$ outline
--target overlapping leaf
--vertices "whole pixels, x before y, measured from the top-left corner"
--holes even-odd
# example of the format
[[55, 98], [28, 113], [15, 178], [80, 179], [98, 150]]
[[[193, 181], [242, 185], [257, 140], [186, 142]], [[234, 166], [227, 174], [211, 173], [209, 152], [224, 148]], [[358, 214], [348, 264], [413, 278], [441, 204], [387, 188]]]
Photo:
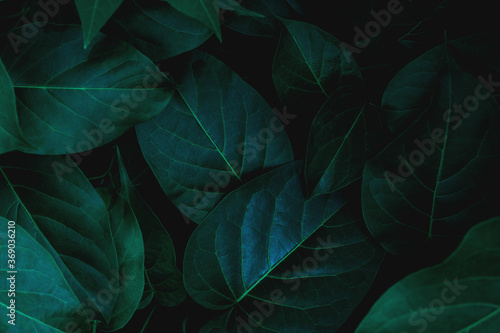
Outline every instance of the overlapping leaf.
[[474, 227], [468, 232], [457, 250], [441, 264], [421, 270], [406, 277], [394, 285], [379, 298], [357, 329], [355, 333], [382, 333], [424, 331], [431, 333], [454, 332], [496, 332], [500, 326], [500, 301], [498, 297], [500, 289], [500, 218], [493, 218]]
[[108, 38], [101, 34], [97, 35], [86, 50], [81, 47], [82, 35], [79, 28], [63, 26], [51, 29], [46, 33], [41, 31], [17, 54], [10, 48], [3, 53], [2, 59], [9, 74], [17, 97], [17, 112], [22, 133], [26, 139], [34, 148], [18, 147], [25, 152], [43, 154], [61, 154], [79, 152], [90, 150], [113, 140], [135, 125], [151, 118], [162, 110], [171, 98], [172, 92], [170, 88], [165, 88], [167, 79], [150, 60], [126, 43]]
[[[49, 252], [19, 224], [8, 233], [8, 220], [0, 216], [0, 256], [1, 260], [0, 271], [4, 281], [0, 285], [0, 307], [4, 315], [0, 323], [0, 331], [7, 333], [30, 332], [66, 332], [73, 329], [79, 328], [83, 331], [91, 331], [86, 316], [78, 313], [80, 302], [68, 284], [57, 264]], [[15, 250], [15, 274], [8, 273], [13, 270], [8, 268], [8, 244], [16, 244], [10, 248]], [[15, 292], [9, 292], [11, 280], [6, 279], [14, 275]], [[6, 316], [6, 314], [10, 314], [11, 300], [14, 300], [14, 317]], [[8, 240], [14, 240], [14, 243], [8, 243]]]
[[162, 225], [160, 220], [138, 194], [128, 175], [118, 150], [118, 157], [120, 177], [120, 193], [129, 203], [134, 213], [138, 219], [143, 238], [145, 253], [145, 260], [144, 264], [145, 268], [146, 281], [141, 303], [141, 307], [147, 305], [155, 295], [160, 304], [166, 306], [174, 306], [180, 304], [185, 299], [186, 295], [182, 280], [182, 276], [176, 265], [176, 259], [175, 252], [171, 237]]
[[179, 81], [178, 92], [163, 112], [149, 122], [137, 126], [137, 133], [142, 152], [164, 191], [174, 204], [191, 220], [198, 222], [214, 207], [231, 187], [238, 186], [247, 173], [284, 164], [293, 159], [290, 143], [278, 116], [273, 114], [271, 108], [259, 94], [235, 73], [222, 63], [211, 56], [196, 51], [187, 61], [188, 65]]
[[398, 137], [364, 167], [362, 195], [364, 217], [371, 232], [387, 250], [396, 253], [406, 252], [437, 237], [461, 237], [471, 226], [496, 214], [492, 211], [495, 189], [499, 182], [498, 171], [500, 164], [500, 155], [498, 149], [500, 141], [499, 108], [488, 89], [494, 89], [488, 84], [487, 75], [479, 81], [456, 62], [447, 45], [442, 45], [427, 52], [406, 66], [393, 78], [384, 95], [384, 107], [387, 111], [389, 124], [394, 132], [400, 133]]
[[84, 47], [86, 48], [99, 31], [115, 12], [124, 0], [106, 0], [102, 1], [98, 0], [75, 0], [75, 4], [79, 14], [82, 25], [84, 40]]
[[362, 220], [354, 217], [343, 207], [345, 203], [340, 194], [318, 196], [308, 201], [304, 198], [300, 180], [301, 160], [275, 169], [242, 186], [224, 198], [196, 229], [187, 245], [184, 264], [184, 281], [189, 294], [196, 302], [213, 309], [233, 309], [226, 332], [246, 331], [261, 332], [292, 332], [335, 331], [345, 320], [366, 292], [374, 278], [382, 258], [382, 250], [369, 239], [369, 235], [364, 229]]
[[342, 49], [340, 41], [331, 35], [311, 24], [304, 22], [282, 19], [283, 29], [273, 65], [273, 80], [279, 96], [283, 104], [292, 106], [297, 109], [315, 111], [329, 96], [339, 84], [349, 78], [362, 78], [356, 63], [346, 54], [347, 50]]
[[347, 85], [336, 89], [319, 111], [310, 129], [305, 172], [308, 192], [312, 196], [332, 192], [346, 186], [355, 180], [361, 177], [363, 167], [367, 157], [369, 135], [366, 114], [369, 109], [360, 85]]
[[107, 26], [105, 32], [111, 36], [125, 40], [131, 44], [154, 61], [158, 61], [172, 57], [193, 49], [205, 42], [213, 33], [205, 25], [194, 19], [181, 13], [165, 2], [151, 1], [141, 1], [131, 0], [124, 3], [117, 11], [112, 20], [114, 23]]

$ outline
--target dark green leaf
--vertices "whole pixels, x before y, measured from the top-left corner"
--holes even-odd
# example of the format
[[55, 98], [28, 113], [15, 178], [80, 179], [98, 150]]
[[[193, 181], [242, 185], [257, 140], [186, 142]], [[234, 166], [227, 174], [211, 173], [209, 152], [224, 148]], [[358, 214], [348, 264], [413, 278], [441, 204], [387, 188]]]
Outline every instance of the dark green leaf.
[[138, 123], [146, 121], [160, 112], [170, 100], [172, 93], [171, 89], [164, 87], [167, 79], [150, 60], [126, 43], [98, 34], [86, 50], [81, 48], [82, 36], [80, 29], [62, 27], [47, 33], [40, 31], [34, 39], [17, 54], [10, 48], [3, 54], [2, 58], [12, 81], [17, 98], [18, 117], [25, 139], [37, 149], [19, 148], [25, 152], [41, 154], [61, 154], [79, 152], [90, 150], [113, 140]]
[[139, 195], [133, 185], [128, 175], [124, 165], [119, 150], [118, 157], [121, 187], [120, 185], [120, 192], [130, 204], [135, 215], [139, 223], [143, 236], [145, 252], [145, 266], [146, 282], [141, 302], [143, 306], [149, 302], [154, 294], [162, 306], [175, 306], [183, 302], [186, 296], [186, 292], [183, 285], [182, 276], [176, 265], [176, 259], [174, 247], [171, 238], [159, 219]]
[[297, 21], [282, 19], [283, 29], [273, 65], [273, 79], [279, 96], [283, 104], [290, 105], [300, 110], [316, 110], [341, 83], [346, 77], [362, 78], [356, 63], [351, 57], [349, 51], [341, 45], [340, 41], [331, 35], [309, 23]]
[[213, 309], [234, 309], [227, 333], [251, 328], [253, 332], [309, 332], [324, 331], [334, 332], [344, 321], [365, 294], [374, 278], [382, 258], [382, 250], [371, 241], [361, 219], [355, 218], [346, 210], [339, 211], [344, 205], [344, 200], [337, 194], [318, 196], [307, 202], [302, 192], [300, 176], [302, 162], [298, 161], [275, 169], [255, 179], [226, 196], [195, 230], [187, 245], [184, 263], [184, 281], [189, 294], [196, 302]]
[[424, 331], [430, 333], [457, 332], [473, 332], [496, 333], [500, 325], [500, 301], [498, 297], [500, 290], [500, 218], [494, 218], [476, 225], [468, 232], [457, 250], [441, 264], [421, 270], [406, 277], [394, 285], [379, 298], [357, 329], [355, 333], [383, 333]]
[[494, 190], [499, 183], [498, 170], [500, 166], [500, 155], [498, 149], [500, 142], [500, 118], [499, 109], [492, 96], [479, 80], [460, 67], [448, 51], [447, 45], [442, 45], [427, 52], [406, 66], [393, 78], [384, 95], [384, 107], [387, 111], [389, 123], [393, 131], [401, 134], [364, 167], [362, 191], [363, 212], [368, 228], [389, 252], [398, 253], [409, 251], [435, 238], [462, 237], [471, 226], [480, 221], [493, 216], [491, 211]]
[[198, 222], [213, 208], [231, 187], [238, 186], [248, 173], [280, 165], [289, 162], [293, 158], [290, 143], [278, 116], [274, 115], [271, 108], [257, 92], [225, 65], [215, 58], [200, 52], [195, 52], [188, 61], [188, 65], [179, 81], [178, 92], [164, 111], [152, 120], [137, 127], [137, 133], [143, 154], [167, 196], [191, 220]]

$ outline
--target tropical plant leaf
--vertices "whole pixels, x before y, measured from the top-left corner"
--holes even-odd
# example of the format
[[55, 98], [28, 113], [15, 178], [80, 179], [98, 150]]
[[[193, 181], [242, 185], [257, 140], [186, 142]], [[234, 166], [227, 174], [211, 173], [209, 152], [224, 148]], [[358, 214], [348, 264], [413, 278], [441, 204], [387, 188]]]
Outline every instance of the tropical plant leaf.
[[13, 86], [9, 76], [2, 61], [0, 59], [0, 129], [0, 154], [2, 154], [21, 147], [31, 147], [25, 139], [22, 134], [19, 123], [16, 108], [16, 99]]
[[[80, 302], [85, 303], [84, 310], [90, 307], [88, 311], [80, 311], [80, 316], [88, 316], [90, 321], [97, 320], [106, 322], [111, 319], [113, 307], [116, 301], [116, 295], [110, 286], [115, 288], [119, 284], [117, 280], [118, 270], [117, 254], [112, 239], [109, 216], [106, 207], [98, 194], [78, 168], [67, 174], [64, 180], [59, 180], [53, 169], [54, 163], [64, 163], [64, 159], [60, 157], [37, 156], [24, 154], [3, 155], [0, 164], [0, 215], [14, 221], [23, 228], [50, 254]], [[104, 289], [112, 294], [111, 299], [105, 298], [102, 293]], [[35, 304], [40, 305], [34, 298]], [[100, 313], [95, 313], [97, 308]]]
[[350, 54], [346, 56], [347, 49], [343, 49], [339, 40], [322, 30], [309, 23], [291, 20], [281, 19], [283, 26], [282, 33], [273, 64], [273, 80], [280, 99], [284, 105], [290, 105], [297, 109], [315, 111], [341, 83], [347, 84], [346, 78], [361, 78], [361, 74], [355, 61], [351, 59]]
[[[0, 251], [1, 265], [0, 271], [6, 282], [1, 283], [0, 307], [4, 315], [0, 323], [0, 330], [5, 333], [24, 332], [67, 332], [78, 327], [84, 331], [91, 331], [86, 316], [82, 316], [77, 312], [81, 305], [50, 253], [42, 246], [21, 225], [16, 224], [14, 229], [8, 229], [8, 220], [0, 216]], [[9, 244], [15, 244], [14, 250], [15, 260], [15, 273], [10, 273], [14, 270], [7, 268]], [[14, 292], [9, 292], [11, 281], [15, 284]], [[14, 316], [8, 316], [11, 312], [8, 306], [15, 309]], [[14, 280], [7, 280], [14, 275]], [[15, 302], [12, 306], [11, 299]]]
[[179, 81], [176, 95], [162, 113], [150, 121], [136, 127], [138, 139], [144, 156], [166, 194], [182, 213], [195, 222], [200, 222], [207, 213], [215, 206], [230, 188], [239, 185], [247, 173], [284, 164], [293, 159], [290, 143], [278, 116], [273, 114], [271, 108], [259, 94], [230, 69], [218, 60], [200, 52], [194, 52], [188, 60], [188, 64]]
[[[106, 326], [106, 330], [114, 331], [120, 329], [127, 324], [138, 307], [142, 296], [145, 285], [144, 272], [144, 258], [145, 254], [142, 234], [136, 217], [131, 207], [125, 198], [107, 188], [97, 188], [98, 192], [105, 204], [109, 212], [111, 233], [114, 245], [116, 249], [119, 272], [125, 277], [120, 283], [119, 291], [117, 297], [112, 313], [110, 321]], [[113, 290], [108, 293], [112, 294]]]
[[308, 193], [312, 196], [333, 192], [348, 185], [361, 177], [363, 168], [368, 155], [368, 125], [365, 117], [369, 107], [361, 87], [353, 84], [337, 88], [318, 112], [311, 126], [309, 138], [305, 171]]
[[46, 33], [41, 31], [17, 54], [9, 47], [1, 57], [9, 74], [17, 97], [17, 111], [22, 132], [27, 141], [37, 149], [19, 147], [21, 151], [39, 154], [66, 154], [91, 150], [113, 140], [138, 123], [146, 121], [160, 112], [168, 103], [172, 94], [171, 88], [166, 88], [167, 79], [150, 60], [126, 43], [108, 38], [101, 34], [97, 35], [86, 50], [78, 46], [82, 41], [81, 30], [75, 27], [57, 27]]
[[84, 49], [88, 46], [92, 40], [120, 6], [123, 0], [108, 0], [104, 1], [96, 0], [75, 0], [75, 4], [79, 14], [82, 25], [84, 40]]
[[467, 233], [459, 247], [442, 263], [416, 272], [406, 277], [391, 287], [378, 299], [357, 329], [355, 333], [382, 333], [423, 331], [431, 333], [452, 332], [496, 332], [500, 326], [500, 302], [498, 296], [500, 288], [500, 218], [493, 218], [476, 225]]
[[166, 2], [150, 1], [140, 1], [133, 0], [124, 2], [110, 21], [114, 24], [109, 24], [106, 28], [105, 32], [109, 35], [123, 40], [130, 43], [142, 53], [146, 55], [154, 61], [158, 61], [173, 57], [180, 54], [191, 50], [199, 46], [212, 36], [213, 32], [200, 22], [176, 10]]
[[247, 16], [252, 17], [258, 17], [262, 18], [266, 16], [251, 10], [245, 8], [241, 6], [239, 2], [235, 0], [218, 0], [218, 5], [220, 9], [224, 10], [228, 10], [233, 12], [237, 15]]
[[300, 180], [301, 160], [277, 168], [253, 180], [226, 196], [195, 230], [187, 245], [184, 263], [184, 281], [189, 295], [197, 302], [211, 309], [233, 309], [231, 323], [226, 331], [231, 332], [250, 330], [254, 332], [299, 331], [303, 332], [324, 331], [335, 331], [344, 321], [366, 292], [374, 278], [382, 258], [382, 250], [370, 240], [361, 220], [353, 217], [348, 211], [340, 210], [346, 203], [338, 193], [315, 197], [307, 202], [303, 194]]
[[220, 25], [219, 18], [219, 7], [218, 0], [164, 0], [180, 12], [185, 14], [201, 22], [212, 31], [216, 34], [217, 38], [222, 42]]
[[182, 280], [182, 275], [176, 265], [176, 260], [175, 251], [172, 240], [170, 236], [163, 226], [160, 220], [138, 194], [129, 177], [126, 170], [119, 149], [117, 152], [121, 185], [119, 191], [124, 198], [129, 202], [141, 228], [143, 238], [145, 253], [145, 271], [146, 281], [142, 298], [141, 305], [143, 307], [155, 296], [160, 304], [164, 306], [175, 306], [183, 302], [186, 296], [186, 292]]
[[384, 93], [383, 106], [387, 111], [390, 128], [400, 135], [372, 160], [366, 164], [363, 175], [362, 196], [364, 218], [372, 234], [389, 252], [400, 253], [414, 250], [432, 239], [461, 237], [475, 224], [496, 214], [492, 211], [495, 189], [498, 184], [498, 169], [500, 165], [500, 155], [497, 148], [500, 143], [499, 118], [499, 109], [487, 86], [457, 64], [446, 45], [441, 45], [427, 52], [403, 68], [393, 79]]

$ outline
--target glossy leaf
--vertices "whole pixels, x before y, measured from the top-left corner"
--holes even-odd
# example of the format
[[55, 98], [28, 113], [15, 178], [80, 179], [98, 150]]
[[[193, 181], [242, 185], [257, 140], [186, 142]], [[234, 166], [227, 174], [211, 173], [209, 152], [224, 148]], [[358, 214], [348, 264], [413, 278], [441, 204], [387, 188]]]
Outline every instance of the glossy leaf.
[[424, 331], [430, 333], [453, 332], [495, 332], [500, 326], [500, 301], [498, 297], [500, 289], [500, 218], [493, 218], [477, 225], [468, 232], [459, 247], [455, 252], [441, 264], [421, 270], [410, 275], [395, 284], [380, 297], [358, 327], [355, 333], [383, 333]]
[[368, 154], [368, 128], [366, 113], [370, 111], [361, 87], [357, 85], [349, 85], [336, 89], [319, 111], [311, 126], [309, 138], [305, 171], [308, 190], [311, 196], [333, 192], [348, 185], [360, 177]]
[[25, 146], [30, 147], [24, 138], [21, 131], [16, 110], [16, 100], [12, 83], [8, 74], [2, 61], [0, 59], [0, 137], [0, 154]]
[[186, 296], [181, 274], [176, 265], [176, 260], [175, 251], [171, 237], [165, 229], [158, 218], [137, 192], [128, 175], [122, 160], [120, 152], [118, 150], [118, 159], [121, 185], [119, 191], [128, 202], [139, 222], [140, 228], [142, 232], [145, 254], [145, 260], [144, 264], [145, 268], [146, 282], [141, 302], [142, 306], [146, 305], [151, 299], [155, 295], [159, 303], [164, 306], [175, 306], [183, 302]]
[[435, 238], [461, 237], [472, 225], [492, 216], [493, 193], [499, 182], [498, 171], [500, 164], [500, 155], [497, 148], [500, 143], [500, 128], [499, 109], [492, 96], [482, 82], [461, 67], [450, 53], [446, 45], [442, 45], [427, 52], [406, 66], [393, 78], [384, 95], [384, 107], [387, 111], [390, 127], [400, 135], [372, 160], [367, 163], [364, 170], [362, 190], [363, 212], [368, 228], [387, 250], [394, 253], [412, 251]]
[[221, 42], [221, 32], [219, 20], [219, 9], [218, 0], [164, 0], [180, 12], [185, 14], [197, 20], [202, 23], [212, 31], [213, 31]]
[[164, 191], [173, 203], [191, 220], [198, 222], [214, 207], [231, 187], [240, 185], [248, 173], [284, 164], [293, 159], [290, 143], [278, 116], [273, 114], [272, 109], [258, 93], [225, 65], [211, 56], [196, 51], [188, 60], [186, 69], [178, 80], [178, 92], [163, 112], [149, 122], [137, 126], [137, 134], [143, 154]]
[[[77, 311], [80, 303], [50, 253], [33, 238], [21, 225], [17, 224], [14, 229], [7, 229], [9, 220], [0, 216], [0, 256], [1, 260], [0, 271], [5, 280], [0, 286], [0, 307], [4, 314], [0, 324], [0, 330], [5, 333], [24, 332], [65, 332], [75, 327], [79, 327], [83, 330], [90, 331], [86, 316], [80, 316]], [[9, 273], [13, 270], [7, 267], [8, 258], [8, 244], [15, 244], [15, 274]], [[14, 299], [15, 318], [5, 315], [11, 312], [7, 307], [12, 307], [10, 301]], [[15, 293], [9, 292], [11, 281], [15, 281]], [[16, 280], [6, 280], [13, 275]]]
[[331, 35], [309, 23], [297, 21], [282, 19], [283, 30], [273, 63], [273, 80], [279, 96], [283, 104], [299, 109], [315, 110], [316, 106], [320, 106], [341, 83], [348, 78], [362, 78], [356, 63], [344, 53], [349, 52], [341, 47], [341, 42]]
[[62, 158], [29, 155], [25, 154], [11, 154], [2, 156], [0, 163], [0, 215], [12, 220], [22, 227], [52, 256], [75, 295], [93, 309], [99, 309], [100, 314], [92, 310], [94, 318], [109, 321], [116, 298], [104, 301], [100, 292], [115, 285], [118, 268], [116, 249], [113, 244], [108, 213], [103, 201], [77, 167], [60, 182], [53, 169], [54, 163], [65, 163]]
[[176, 10], [166, 2], [160, 1], [141, 1], [131, 0], [124, 3], [117, 11], [112, 20], [112, 24], [107, 26], [105, 32], [111, 36], [122, 39], [131, 44], [141, 52], [149, 57], [154, 61], [158, 61], [172, 57], [191, 50], [199, 46], [212, 36], [213, 32], [200, 22]]
[[84, 38], [84, 47], [86, 48], [99, 31], [115, 12], [124, 0], [107, 0], [103, 1], [97, 0], [75, 0], [75, 4], [79, 14], [82, 25], [82, 27]]
[[46, 33], [41, 31], [17, 54], [10, 48], [1, 56], [14, 87], [17, 98], [17, 111], [22, 132], [27, 141], [37, 149], [19, 148], [25, 152], [40, 154], [65, 154], [86, 151], [100, 146], [116, 138], [135, 125], [151, 118], [162, 110], [168, 103], [172, 94], [171, 88], [166, 88], [167, 79], [150, 60], [126, 43], [110, 39], [99, 33], [86, 50], [81, 48], [82, 38], [81, 31], [77, 28], [60, 27]]
[[353, 217], [343, 207], [345, 202], [338, 193], [315, 197], [307, 202], [302, 192], [300, 176], [302, 162], [298, 161], [275, 169], [242, 186], [224, 198], [196, 229], [187, 245], [184, 263], [184, 281], [189, 294], [196, 302], [212, 309], [234, 309], [228, 332], [253, 329], [257, 332], [293, 331], [310, 332], [323, 330], [334, 331], [341, 325], [366, 292], [374, 278], [382, 258], [382, 250], [370, 240], [361, 220]]

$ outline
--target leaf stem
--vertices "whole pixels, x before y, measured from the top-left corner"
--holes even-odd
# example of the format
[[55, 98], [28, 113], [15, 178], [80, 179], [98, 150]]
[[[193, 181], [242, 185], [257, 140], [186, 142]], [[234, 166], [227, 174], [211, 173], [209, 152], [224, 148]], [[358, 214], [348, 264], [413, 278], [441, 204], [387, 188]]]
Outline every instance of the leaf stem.
[[140, 333], [144, 333], [145, 330], [154, 312], [156, 308], [156, 304], [155, 303], [143, 326], [140, 332]]

